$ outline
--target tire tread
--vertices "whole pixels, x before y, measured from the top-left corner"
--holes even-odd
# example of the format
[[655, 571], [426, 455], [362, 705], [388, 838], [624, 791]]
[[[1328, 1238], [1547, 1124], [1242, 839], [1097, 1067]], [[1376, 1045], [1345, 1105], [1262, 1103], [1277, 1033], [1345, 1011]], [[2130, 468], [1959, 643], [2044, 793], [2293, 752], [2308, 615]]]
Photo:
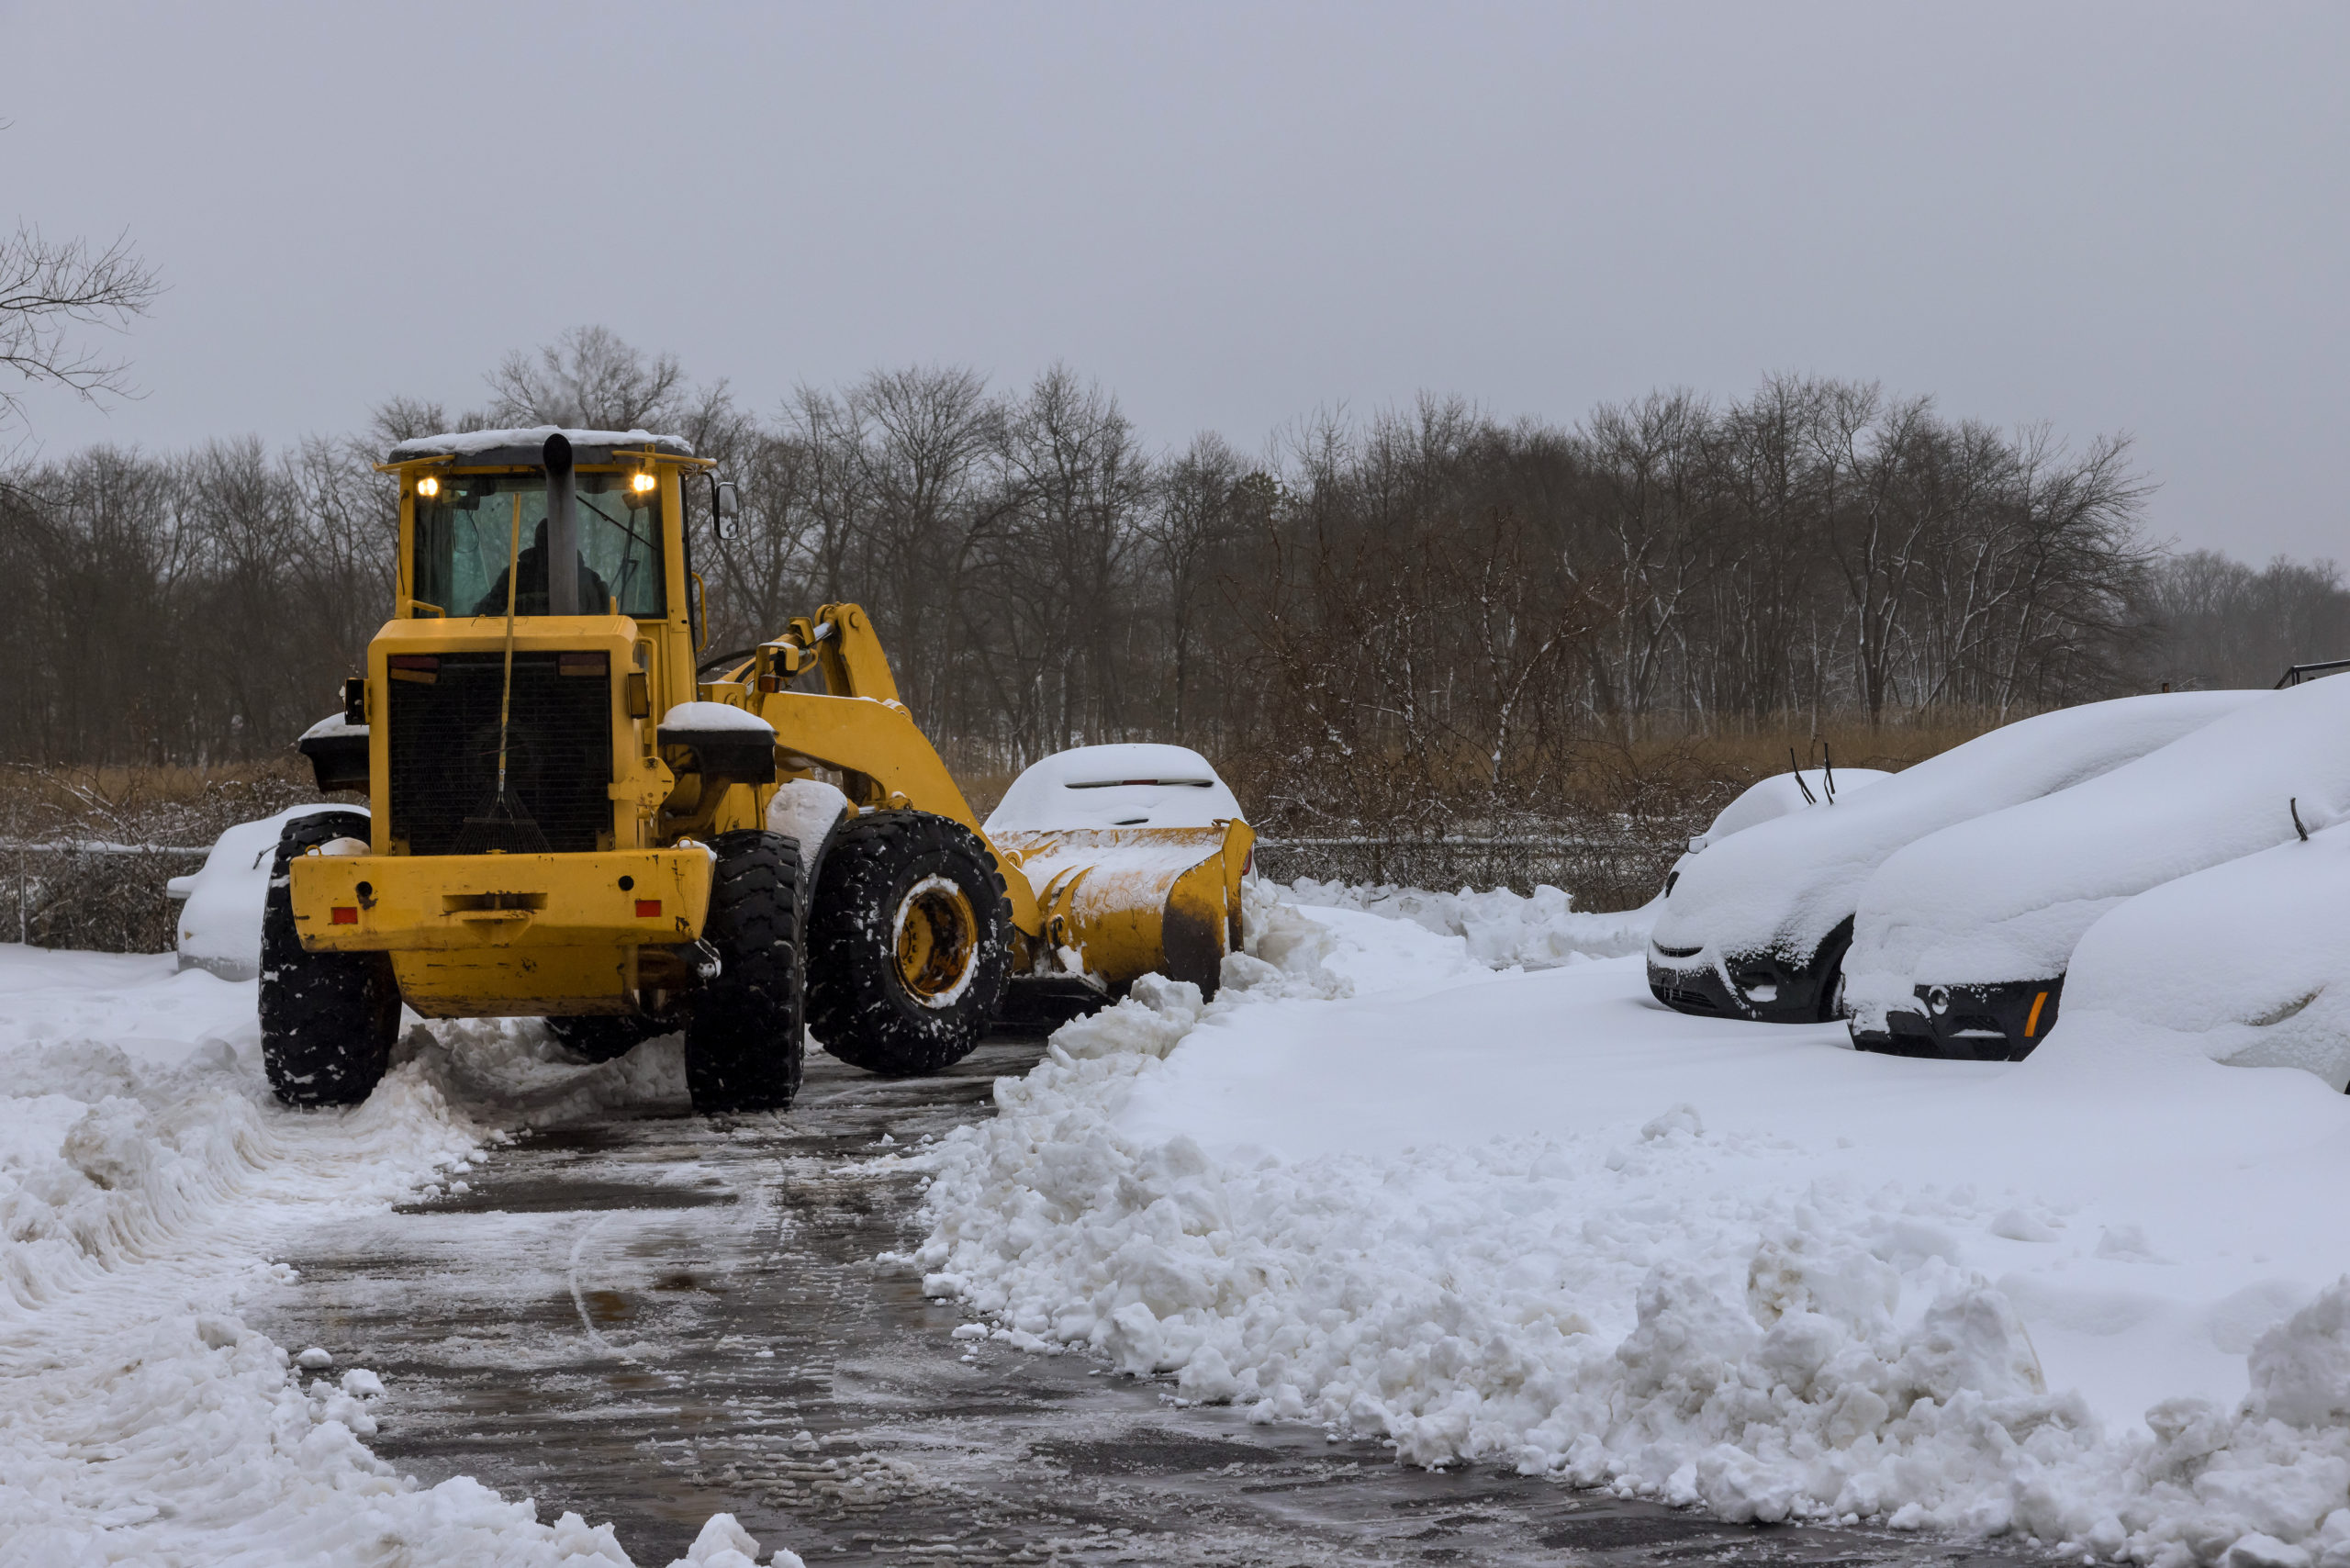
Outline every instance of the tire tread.
[[[938, 1072], [970, 1053], [984, 1036], [1001, 1000], [1008, 973], [1011, 908], [1003, 879], [977, 834], [952, 819], [919, 812], [873, 812], [844, 824], [830, 837], [820, 873], [809, 938], [809, 1025], [828, 1053], [850, 1065], [888, 1077], [922, 1076]], [[977, 973], [954, 1006], [933, 1010], [911, 1000], [896, 974], [887, 923], [901, 885], [934, 872], [947, 875], [962, 887], [981, 924]]]

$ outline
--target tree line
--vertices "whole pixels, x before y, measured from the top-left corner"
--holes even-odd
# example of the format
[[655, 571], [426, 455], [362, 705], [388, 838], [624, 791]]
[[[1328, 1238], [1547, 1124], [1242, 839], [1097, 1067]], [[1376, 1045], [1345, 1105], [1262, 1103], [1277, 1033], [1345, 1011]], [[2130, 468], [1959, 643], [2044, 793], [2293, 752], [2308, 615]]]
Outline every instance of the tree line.
[[806, 387], [766, 412], [593, 327], [497, 366], [476, 409], [392, 398], [364, 431], [272, 449], [252, 436], [166, 454], [99, 446], [0, 472], [0, 576], [15, 595], [17, 652], [0, 693], [0, 760], [34, 763], [218, 763], [274, 756], [327, 711], [391, 601], [394, 487], [370, 467], [392, 441], [441, 429], [554, 424], [677, 432], [743, 483], [743, 528], [729, 541], [690, 518], [714, 646], [747, 645], [822, 601], [857, 599], [874, 612], [909, 705], [960, 767], [1004, 770], [1066, 745], [1157, 738], [1193, 745], [1252, 782], [1281, 823], [1411, 826], [1537, 814], [1583, 754], [1645, 737], [1901, 723], [1961, 711], [1990, 721], [2089, 698], [2173, 686], [2266, 684], [2292, 659], [2350, 655], [2350, 596], [2331, 563], [2250, 566], [2157, 547], [2143, 527], [2146, 488], [2121, 438], [2070, 445], [2044, 428], [1999, 430], [1861, 383], [1776, 376], [1742, 399], [1664, 392], [1599, 409], [1573, 426], [1504, 419], [1439, 398], [1364, 418], [1304, 417], [1255, 454], [1208, 432], [1173, 449], [1150, 443], [1107, 389], [1059, 366], [1016, 388], [952, 367], [878, 371], [842, 388]]

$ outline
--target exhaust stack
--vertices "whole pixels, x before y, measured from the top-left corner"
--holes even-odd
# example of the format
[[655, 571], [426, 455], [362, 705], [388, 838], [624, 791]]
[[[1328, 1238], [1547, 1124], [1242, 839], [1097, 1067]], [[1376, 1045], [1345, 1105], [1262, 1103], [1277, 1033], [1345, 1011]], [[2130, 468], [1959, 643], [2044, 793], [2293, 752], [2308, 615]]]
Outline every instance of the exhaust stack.
[[559, 432], [548, 436], [543, 449], [543, 464], [547, 478], [546, 507], [548, 532], [546, 556], [548, 614], [554, 616], [573, 616], [582, 613], [579, 602], [580, 569], [572, 446], [565, 436]]

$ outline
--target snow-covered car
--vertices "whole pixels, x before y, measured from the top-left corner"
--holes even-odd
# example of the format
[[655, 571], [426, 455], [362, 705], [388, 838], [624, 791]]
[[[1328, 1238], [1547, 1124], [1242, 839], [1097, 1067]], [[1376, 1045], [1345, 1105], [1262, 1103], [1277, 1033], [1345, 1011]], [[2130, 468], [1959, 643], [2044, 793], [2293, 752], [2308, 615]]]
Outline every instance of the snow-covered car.
[[1846, 961], [1846, 1002], [1854, 1041], [1861, 1048], [1975, 1059], [2018, 1059], [2053, 1025], [2074, 946], [2100, 915], [2149, 889], [2299, 837], [2296, 823], [2311, 831], [2350, 817], [2350, 680], [2335, 678], [2279, 690], [2143, 756], [2073, 787], [1924, 835], [1886, 858], [1860, 892], [1856, 930]]
[[1041, 831], [1123, 828], [1203, 829], [1244, 817], [1236, 797], [1204, 756], [1190, 748], [1153, 742], [1086, 745], [1050, 755], [1024, 769], [1008, 789], [983, 825], [990, 835]]
[[1839, 991], [1862, 886], [1889, 857], [1915, 840], [1964, 821], [2075, 786], [2123, 765], [2243, 709], [2272, 699], [2266, 690], [2151, 694], [2083, 705], [2018, 721], [1838, 800], [1758, 823], [1686, 860], [1660, 910], [1647, 955], [1651, 991], [1664, 1005], [1695, 1014], [1787, 1023], [1820, 1022], [1840, 1015]]
[[2302, 1068], [2340, 1092], [2350, 1084], [2350, 824], [2340, 825], [2161, 884], [2116, 906], [2089, 927], [2075, 948], [2066, 978], [2066, 1049], [2118, 1048], [2143, 1064], [2147, 1052], [2169, 1046], [2232, 1066]]
[[179, 969], [202, 969], [228, 980], [252, 980], [259, 974], [263, 910], [272, 862], [286, 822], [322, 811], [353, 811], [365, 815], [365, 808], [328, 802], [298, 805], [261, 820], [236, 824], [219, 834], [198, 872], [169, 880], [166, 896], [180, 905], [175, 925]]

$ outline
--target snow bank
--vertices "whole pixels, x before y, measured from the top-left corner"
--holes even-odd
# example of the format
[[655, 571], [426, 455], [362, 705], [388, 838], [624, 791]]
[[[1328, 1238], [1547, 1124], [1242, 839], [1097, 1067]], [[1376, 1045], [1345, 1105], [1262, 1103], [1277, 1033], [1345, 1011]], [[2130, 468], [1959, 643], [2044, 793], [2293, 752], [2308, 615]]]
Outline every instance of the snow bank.
[[1062, 1031], [1035, 1071], [998, 1084], [999, 1117], [957, 1132], [928, 1154], [926, 1290], [964, 1298], [1017, 1347], [1081, 1347], [1132, 1372], [1172, 1374], [1179, 1395], [1384, 1438], [1410, 1462], [1479, 1459], [1754, 1520], [1834, 1518], [1986, 1534], [2137, 1562], [2340, 1568], [2349, 1561], [2350, 1395], [2350, 1237], [2332, 1217], [2350, 1166], [2350, 1107], [2305, 1073], [2242, 1073], [2179, 1056], [2152, 1074], [2087, 1070], [2050, 1045], [2020, 1067], [1858, 1056], [1835, 1025], [1764, 1027], [1669, 1014], [1648, 1000], [1633, 959], [1509, 975], [1468, 969], [1466, 944], [1404, 922], [1284, 905], [1267, 913], [1214, 1005], [1163, 983]]
[[[497, 1096], [519, 1089], [544, 1110], [566, 1091], [558, 1052], [531, 1028], [412, 1030], [405, 1058], [364, 1105], [340, 1113], [292, 1113], [269, 1101], [259, 1066], [254, 991], [164, 958], [56, 953], [0, 945], [0, 1568], [197, 1560], [211, 1564], [374, 1563], [393, 1549], [404, 1562], [617, 1566], [630, 1562], [609, 1529], [509, 1499], [465, 1477], [425, 1488], [375, 1459], [364, 1441], [374, 1430], [385, 1384], [373, 1372], [306, 1352], [300, 1363], [236, 1318], [238, 1300], [248, 1289], [291, 1277], [271, 1259], [307, 1229], [382, 1206], [468, 1168], [498, 1140], [497, 1126], [528, 1114]], [[718, 1519], [685, 1561], [731, 1568], [756, 1551], [730, 1518]], [[614, 1069], [660, 1080], [665, 1068], [656, 1047], [640, 1049], [649, 1058], [566, 1075], [614, 1089]]]
[[1433, 934], [1461, 937], [1471, 956], [1494, 968], [1547, 969], [1597, 957], [1614, 957], [1642, 951], [1654, 921], [1657, 903], [1622, 912], [1589, 913], [1572, 911], [1570, 893], [1543, 884], [1528, 896], [1506, 889], [1450, 893], [1386, 884], [1364, 885], [1302, 879], [1283, 890], [1283, 896], [1303, 906], [1351, 910], [1411, 923]]
[[2269, 695], [2141, 757], [2068, 789], [1922, 837], [1886, 859], [1860, 893], [1854, 938], [1846, 960], [1847, 999], [1858, 1028], [1883, 1029], [1886, 1008], [1915, 1006], [1915, 985], [2045, 980], [2065, 974], [2075, 944], [2099, 915], [2150, 887], [2297, 838], [2290, 801], [2307, 827], [2323, 827], [2350, 817], [2350, 684], [2322, 679]]
[[1683, 862], [1679, 879], [1655, 924], [1654, 939], [1660, 946], [1719, 954], [1774, 952], [1807, 961], [1836, 926], [1853, 914], [1863, 884], [1896, 851], [1932, 832], [2091, 779], [2236, 711], [2272, 700], [2266, 691], [2154, 694], [2093, 703], [2020, 720], [1900, 772], [1823, 810], [1807, 810], [1752, 826]]

